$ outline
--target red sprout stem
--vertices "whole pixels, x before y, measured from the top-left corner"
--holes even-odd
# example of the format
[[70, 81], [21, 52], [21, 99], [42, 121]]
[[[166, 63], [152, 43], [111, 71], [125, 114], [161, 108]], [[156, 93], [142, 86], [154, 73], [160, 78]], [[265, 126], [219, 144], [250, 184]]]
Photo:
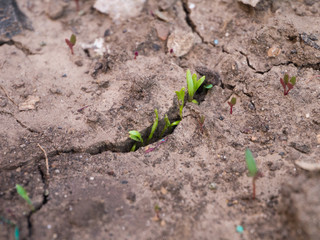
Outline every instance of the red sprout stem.
[[253, 177], [253, 182], [252, 180], [253, 186], [253, 190], [252, 197], [253, 201], [255, 199], [256, 191], [255, 181], [256, 179], [257, 178]]
[[134, 54], [135, 55], [134, 59], [136, 59], [138, 55], [138, 54], [137, 50]]
[[69, 39], [65, 39], [66, 44], [68, 45], [71, 51], [72, 55], [74, 54], [73, 50], [73, 46], [74, 46], [70, 41]]
[[75, 0], [76, 5], [76, 9], [78, 13], [80, 9], [79, 4], [79, 0]]

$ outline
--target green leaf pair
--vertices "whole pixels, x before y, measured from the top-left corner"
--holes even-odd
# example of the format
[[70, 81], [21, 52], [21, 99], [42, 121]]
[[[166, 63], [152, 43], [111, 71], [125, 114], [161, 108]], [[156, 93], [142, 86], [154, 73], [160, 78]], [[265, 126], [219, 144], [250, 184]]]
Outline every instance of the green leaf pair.
[[197, 76], [195, 73], [192, 76], [190, 71], [188, 68], [186, 77], [187, 81], [187, 85], [189, 98], [188, 100], [194, 103], [198, 104], [198, 102], [197, 101], [193, 99], [194, 95], [199, 88], [201, 86], [205, 79], [205, 76], [202, 76], [198, 81]]
[[[286, 74], [284, 76], [284, 83], [287, 85], [289, 82], [289, 76], [290, 75]], [[293, 86], [296, 84], [296, 76], [292, 76], [294, 77], [291, 77], [290, 82]]]

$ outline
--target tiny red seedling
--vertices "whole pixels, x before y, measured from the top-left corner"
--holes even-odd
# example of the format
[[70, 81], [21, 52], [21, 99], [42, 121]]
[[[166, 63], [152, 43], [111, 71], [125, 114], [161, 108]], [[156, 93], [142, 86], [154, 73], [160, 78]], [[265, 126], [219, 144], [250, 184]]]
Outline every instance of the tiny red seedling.
[[76, 9], [78, 13], [80, 9], [79, 4], [79, 0], [75, 0], [76, 5]]
[[231, 100], [231, 101], [228, 102], [228, 103], [230, 107], [230, 113], [231, 115], [233, 111], [233, 107], [236, 103], [236, 99], [234, 96]]
[[283, 79], [281, 78], [280, 77], [280, 82], [283, 87], [284, 91], [284, 95], [288, 95], [289, 91], [293, 88], [296, 83], [296, 76], [291, 77], [290, 82], [289, 79], [289, 75], [287, 74], [285, 74]]
[[161, 220], [160, 214], [161, 210], [161, 208], [156, 204], [154, 208], [155, 216], [151, 219], [156, 222], [157, 222]]
[[204, 126], [205, 118], [206, 117], [202, 116], [198, 119], [197, 120], [199, 124], [199, 129], [202, 135], [204, 132]]
[[263, 175], [257, 168], [256, 163], [253, 156], [251, 151], [248, 149], [246, 149], [245, 153], [245, 157], [247, 165], [247, 167], [249, 171], [249, 177], [250, 175], [253, 179], [252, 183], [253, 185], [252, 199], [255, 199], [256, 192], [256, 188], [255, 183], [258, 178], [263, 177]]
[[76, 37], [73, 33], [70, 38], [70, 41], [69, 39], [65, 39], [66, 44], [68, 45], [71, 51], [72, 55], [74, 54], [73, 49], [73, 47], [76, 43]]
[[136, 59], [138, 55], [139, 55], [137, 51], [133, 54], [135, 55], [134, 59]]

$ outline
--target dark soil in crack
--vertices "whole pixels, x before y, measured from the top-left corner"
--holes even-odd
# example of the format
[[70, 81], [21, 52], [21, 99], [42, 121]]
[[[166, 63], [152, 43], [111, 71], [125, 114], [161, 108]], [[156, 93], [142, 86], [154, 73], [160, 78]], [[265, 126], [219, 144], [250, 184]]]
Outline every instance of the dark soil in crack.
[[[0, 239], [14, 239], [15, 226], [19, 229], [20, 239], [221, 239], [319, 239], [319, 193], [318, 180], [320, 144], [320, 96], [319, 45], [320, 3], [316, 1], [285, 0], [281, 1], [261, 0], [255, 8], [232, 0], [205, 1], [167, 0], [132, 1], [136, 6], [130, 10], [140, 9], [135, 16], [124, 16], [122, 11], [104, 14], [94, 9], [95, 0], [79, 1], [81, 11], [77, 13], [74, 1], [39, 1], [17, 0], [20, 9], [32, 23], [33, 31], [21, 28], [21, 32], [2, 41], [0, 47]], [[186, 69], [206, 78], [204, 85], [213, 84], [209, 90], [201, 86], [194, 97], [200, 104], [188, 103]], [[263, 177], [256, 182], [256, 200], [252, 199], [252, 180], [248, 175], [244, 154], [247, 147], [252, 151]], [[129, 131], [136, 130], [147, 140], [155, 119], [155, 108], [159, 114], [159, 123], [153, 138], [144, 146], [138, 145], [136, 151], [129, 152], [135, 141], [129, 138]], [[186, 90], [182, 121], [162, 134], [166, 114], [171, 123], [180, 120], [179, 105], [176, 94], [184, 86]], [[286, 74], [297, 77], [297, 83], [285, 97], [280, 80]], [[32, 212], [27, 204], [16, 192], [16, 184], [23, 185], [37, 210]], [[73, 32], [78, 37], [73, 56], [65, 42]], [[231, 115], [229, 103], [233, 97], [237, 99]], [[43, 151], [48, 155], [48, 169]]]

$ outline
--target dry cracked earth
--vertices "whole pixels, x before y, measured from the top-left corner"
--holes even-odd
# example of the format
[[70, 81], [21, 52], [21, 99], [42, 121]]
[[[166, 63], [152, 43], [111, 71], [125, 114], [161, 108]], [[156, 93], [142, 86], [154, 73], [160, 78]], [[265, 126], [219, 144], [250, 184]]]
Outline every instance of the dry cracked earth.
[[[234, 0], [150, 0], [145, 2], [139, 15], [125, 20], [115, 20], [93, 8], [94, 0], [79, 1], [81, 12], [77, 12], [74, 1], [41, 1], [17, 0], [18, 5], [32, 23], [32, 30], [25, 30], [10, 39], [0, 40], [0, 239], [15, 239], [15, 227], [19, 229], [20, 239], [232, 239], [320, 239], [320, 189], [319, 184], [320, 120], [320, 2], [315, 0], [263, 0], [254, 8]], [[213, 83], [213, 88], [208, 90], [201, 88], [195, 96], [200, 105], [188, 102], [184, 105], [182, 122], [160, 137], [166, 113], [171, 122], [179, 119], [179, 105], [175, 92], [186, 86], [186, 69], [201, 76], [206, 76], [206, 84]], [[149, 145], [130, 152], [133, 142], [129, 137], [128, 130], [139, 130], [146, 139], [155, 120], [154, 108], [159, 111], [159, 127]], [[244, 153], [246, 148], [250, 148], [263, 175], [256, 183], [256, 199], [252, 199], [252, 180], [248, 175]], [[297, 83], [288, 95], [284, 95], [280, 80], [285, 74], [297, 77]], [[27, 191], [36, 210], [31, 210], [27, 203], [16, 193], [16, 184], [22, 185]], [[95, 49], [82, 47], [103, 38], [104, 56], [97, 56]], [[73, 33], [78, 37], [73, 56], [64, 41]], [[228, 102], [234, 96], [238, 101], [230, 115]]]

